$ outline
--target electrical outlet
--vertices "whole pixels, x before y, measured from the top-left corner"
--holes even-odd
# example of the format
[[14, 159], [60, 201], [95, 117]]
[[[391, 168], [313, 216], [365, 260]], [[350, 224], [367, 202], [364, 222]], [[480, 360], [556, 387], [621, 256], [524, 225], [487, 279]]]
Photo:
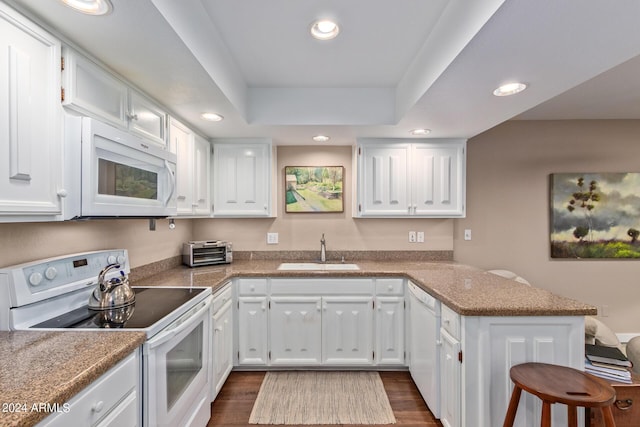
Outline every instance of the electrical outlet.
[[470, 241], [472, 239], [471, 236], [471, 229], [465, 229], [464, 232], [464, 240]]
[[419, 231], [418, 233], [417, 231], [417, 242], [420, 243], [424, 243], [425, 241], [425, 233], [423, 231]]
[[279, 236], [278, 233], [267, 233], [267, 244], [278, 244], [278, 240]]
[[408, 237], [408, 241], [411, 243], [415, 243], [417, 239], [416, 232], [414, 231], [409, 231]]

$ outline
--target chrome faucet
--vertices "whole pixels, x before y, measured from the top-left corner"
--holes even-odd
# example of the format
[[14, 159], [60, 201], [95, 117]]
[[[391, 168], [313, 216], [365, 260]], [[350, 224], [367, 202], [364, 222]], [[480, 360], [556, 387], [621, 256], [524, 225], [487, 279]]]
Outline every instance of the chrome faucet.
[[322, 263], [326, 262], [326, 243], [324, 235], [324, 233], [323, 232], [322, 237], [320, 243], [321, 243], [320, 252], [320, 260]]

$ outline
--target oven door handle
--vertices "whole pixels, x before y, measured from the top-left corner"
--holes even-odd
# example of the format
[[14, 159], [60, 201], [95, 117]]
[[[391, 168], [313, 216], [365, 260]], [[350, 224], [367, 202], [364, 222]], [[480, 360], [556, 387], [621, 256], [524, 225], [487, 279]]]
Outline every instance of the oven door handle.
[[[150, 350], [155, 348], [165, 343], [178, 334], [188, 329], [201, 320], [201, 315], [210, 309], [214, 297], [210, 296], [207, 299], [201, 302], [178, 319], [171, 324], [165, 329], [147, 342], [147, 348]], [[210, 315], [206, 315], [207, 318]]]

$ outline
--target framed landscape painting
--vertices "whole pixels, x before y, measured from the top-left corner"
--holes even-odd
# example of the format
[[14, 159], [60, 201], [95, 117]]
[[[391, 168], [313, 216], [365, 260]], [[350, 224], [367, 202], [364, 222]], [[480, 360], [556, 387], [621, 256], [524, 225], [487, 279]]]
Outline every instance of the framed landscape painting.
[[596, 258], [617, 259], [629, 259], [640, 258], [640, 173], [557, 173], [550, 176], [551, 198], [550, 240], [551, 242], [551, 258], [592, 259]]
[[344, 211], [343, 196], [343, 187], [344, 167], [340, 166], [286, 166], [285, 171], [285, 213], [335, 213]]

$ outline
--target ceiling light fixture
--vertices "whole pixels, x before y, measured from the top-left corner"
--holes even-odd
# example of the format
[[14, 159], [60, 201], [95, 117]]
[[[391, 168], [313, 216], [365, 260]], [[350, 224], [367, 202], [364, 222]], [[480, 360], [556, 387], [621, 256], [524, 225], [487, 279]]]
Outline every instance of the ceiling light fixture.
[[206, 112], [201, 114], [201, 117], [205, 120], [214, 122], [218, 122], [223, 120], [224, 118], [223, 116], [216, 113], [210, 113]]
[[330, 137], [323, 135], [317, 135], [312, 138], [315, 142], [327, 142], [330, 138]]
[[420, 128], [416, 129], [414, 129], [410, 131], [411, 134], [415, 136], [421, 136], [428, 135], [431, 131], [430, 129]]
[[338, 25], [334, 22], [330, 20], [318, 20], [311, 25], [310, 32], [313, 37], [319, 40], [329, 40], [335, 38], [339, 33], [340, 29]]
[[510, 83], [501, 86], [494, 90], [493, 93], [496, 96], [508, 96], [516, 94], [525, 90], [528, 85], [521, 83]]
[[102, 15], [106, 15], [112, 12], [113, 8], [110, 0], [61, 0], [65, 5], [74, 9], [75, 10], [85, 14], [98, 16]]

